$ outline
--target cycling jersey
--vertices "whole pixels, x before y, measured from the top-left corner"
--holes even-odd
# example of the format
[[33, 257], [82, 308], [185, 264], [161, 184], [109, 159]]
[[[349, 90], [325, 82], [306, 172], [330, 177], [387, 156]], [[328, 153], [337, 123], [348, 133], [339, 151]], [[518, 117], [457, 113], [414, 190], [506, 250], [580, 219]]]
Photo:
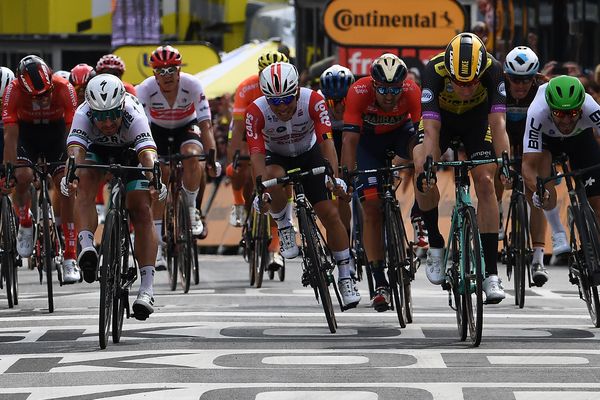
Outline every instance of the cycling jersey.
[[256, 100], [248, 107], [246, 115], [246, 124], [247, 140], [250, 154], [261, 153], [266, 154], [267, 150], [271, 152], [285, 156], [294, 157], [304, 153], [311, 149], [315, 143], [319, 143], [331, 138], [331, 125], [326, 104], [324, 98], [316, 92], [307, 88], [301, 88], [298, 97], [296, 110], [290, 121], [280, 121], [270, 108], [264, 96]]
[[67, 138], [67, 147], [74, 146], [79, 146], [88, 151], [92, 144], [115, 148], [129, 147], [133, 147], [138, 155], [143, 152], [149, 150], [156, 151], [156, 146], [150, 131], [149, 123], [142, 106], [139, 102], [137, 98], [127, 93], [125, 100], [125, 108], [121, 125], [118, 132], [114, 135], [108, 136], [102, 133], [95, 125], [89, 105], [86, 101], [77, 109], [70, 132]]
[[136, 89], [135, 88], [131, 83], [125, 82], [123, 80], [123, 82], [126, 92], [131, 94], [135, 96], [137, 95]]
[[167, 129], [175, 129], [186, 125], [192, 121], [202, 121], [211, 119], [211, 115], [209, 105], [201, 84], [197, 78], [187, 73], [181, 72], [178, 87], [178, 93], [175, 101], [172, 107], [171, 107], [162, 93], [155, 78], [151, 77], [144, 80], [141, 84], [137, 86], [137, 96], [143, 105], [145, 111], [150, 122]]
[[525, 130], [525, 124], [527, 115], [527, 111], [537, 92], [539, 85], [538, 81], [534, 80], [530, 89], [525, 98], [518, 100], [513, 98], [509, 90], [507, 90], [506, 97], [506, 128], [510, 141], [512, 145], [521, 144]]
[[409, 79], [404, 80], [402, 89], [402, 93], [397, 104], [391, 112], [385, 112], [377, 105], [375, 91], [370, 77], [364, 77], [355, 82], [349, 90], [346, 99], [346, 105], [344, 115], [344, 130], [360, 133], [364, 135], [376, 135], [389, 133], [395, 131], [411, 120], [415, 125], [419, 120], [421, 116], [421, 92], [417, 84]]
[[67, 126], [72, 123], [74, 114], [77, 107], [77, 98], [76, 93], [72, 85], [66, 80], [57, 76], [52, 76], [53, 89], [49, 106], [40, 109], [40, 103], [32, 98], [22, 87], [18, 80], [14, 79], [6, 88], [4, 96], [2, 114], [2, 119], [5, 125], [16, 124], [20, 122], [35, 124], [46, 124], [60, 120], [63, 120]]
[[573, 131], [568, 134], [561, 133], [553, 122], [550, 109], [546, 102], [545, 95], [545, 91], [548, 84], [547, 83], [540, 86], [537, 91], [536, 95], [527, 112], [526, 130], [523, 140], [523, 153], [540, 152], [543, 150], [543, 136], [552, 138], [563, 139], [569, 138], [580, 134], [590, 128], [600, 128], [600, 106], [589, 94], [585, 94], [585, 99], [582, 108], [582, 114]]
[[429, 119], [442, 120], [442, 111], [457, 114], [462, 114], [473, 109], [482, 104], [486, 105], [486, 113], [506, 112], [506, 96], [502, 65], [488, 53], [488, 60], [480, 79], [480, 83], [471, 98], [467, 100], [461, 100], [454, 91], [447, 71], [444, 64], [444, 53], [441, 53], [430, 60], [425, 69], [422, 80], [423, 84], [421, 101], [422, 105], [422, 119]]
[[240, 83], [236, 89], [235, 94], [232, 115], [234, 120], [244, 120], [246, 111], [249, 105], [253, 103], [257, 99], [263, 96], [260, 88], [258, 75], [253, 75]]

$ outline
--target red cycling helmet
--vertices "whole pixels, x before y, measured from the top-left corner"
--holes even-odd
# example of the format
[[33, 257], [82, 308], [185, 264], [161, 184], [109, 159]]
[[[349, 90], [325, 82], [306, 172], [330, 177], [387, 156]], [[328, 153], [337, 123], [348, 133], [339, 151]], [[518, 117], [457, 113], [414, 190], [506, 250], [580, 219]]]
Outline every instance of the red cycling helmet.
[[165, 46], [160, 46], [155, 50], [152, 53], [150, 57], [150, 66], [153, 68], [157, 68], [173, 66], [180, 66], [182, 63], [182, 58], [180, 52], [175, 48], [169, 45]]
[[24, 90], [28, 93], [34, 96], [45, 94], [53, 89], [52, 76], [53, 72], [48, 66], [40, 57], [33, 55], [28, 55], [20, 61], [17, 71], [17, 78]]
[[89, 65], [84, 63], [80, 63], [73, 68], [70, 73], [69, 82], [74, 86], [79, 86], [86, 85], [91, 78], [95, 76], [95, 72], [93, 68]]
[[122, 75], [125, 71], [125, 64], [122, 59], [118, 56], [113, 54], [108, 54], [101, 57], [97, 63], [95, 70], [97, 74], [104, 73], [111, 73], [108, 71], [117, 71]]

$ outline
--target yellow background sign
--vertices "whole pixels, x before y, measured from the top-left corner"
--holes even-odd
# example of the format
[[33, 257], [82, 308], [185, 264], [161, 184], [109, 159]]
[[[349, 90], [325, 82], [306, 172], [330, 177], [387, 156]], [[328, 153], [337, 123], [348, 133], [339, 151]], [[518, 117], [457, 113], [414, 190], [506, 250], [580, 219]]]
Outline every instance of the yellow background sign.
[[333, 0], [326, 7], [324, 15], [324, 24], [327, 35], [334, 41], [341, 45], [351, 46], [432, 47], [441, 47], [446, 46], [449, 40], [465, 29], [465, 15], [462, 6], [454, 0], [379, 0], [375, 1], [353, 0]]
[[[126, 66], [126, 70], [122, 80], [134, 84], [138, 84], [148, 77], [153, 76], [152, 70], [149, 64], [149, 59], [152, 52], [157, 48], [159, 44], [154, 45], [142, 45], [122, 46], [115, 49], [114, 53], [123, 59]], [[181, 53], [183, 62], [182, 71], [193, 75], [221, 62], [221, 60], [215, 48], [207, 44], [173, 44]]]

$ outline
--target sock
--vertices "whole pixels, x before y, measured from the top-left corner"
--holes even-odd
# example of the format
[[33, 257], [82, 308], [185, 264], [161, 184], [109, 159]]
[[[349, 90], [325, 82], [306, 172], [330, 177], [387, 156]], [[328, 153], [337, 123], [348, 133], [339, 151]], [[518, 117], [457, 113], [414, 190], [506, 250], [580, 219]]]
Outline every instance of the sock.
[[498, 242], [498, 233], [481, 233], [480, 235], [483, 253], [486, 268], [487, 275], [498, 275], [497, 268]]
[[245, 203], [245, 198], [243, 192], [243, 188], [237, 189], [232, 189], [234, 201], [234, 205], [244, 205]]
[[162, 237], [163, 237], [162, 228], [163, 223], [162, 219], [158, 220], [153, 220], [156, 233], [158, 239], [159, 245], [163, 242]]
[[146, 292], [153, 296], [153, 290], [154, 276], [155, 270], [153, 265], [147, 265], [149, 266], [140, 267], [140, 272], [141, 280], [139, 292]]
[[276, 222], [278, 229], [283, 229], [292, 226], [292, 215], [291, 210], [292, 208], [291, 203], [288, 202], [286, 206], [279, 212], [275, 213], [270, 210], [270, 214]]
[[373, 277], [375, 281], [375, 287], [389, 286], [385, 274], [384, 269], [384, 265], [382, 260], [375, 260], [377, 261], [369, 262], [370, 266]]
[[78, 239], [82, 249], [84, 249], [87, 247], [93, 247], [94, 245], [94, 236], [92, 232], [87, 230], [81, 230], [78, 235]]
[[338, 266], [338, 279], [351, 278], [351, 264], [353, 264], [353, 260], [350, 256], [349, 248], [341, 251], [332, 251], [333, 256]]
[[425, 224], [425, 228], [427, 229], [430, 248], [444, 248], [444, 239], [439, 231], [438, 222], [438, 207], [435, 207], [434, 209], [426, 211], [422, 211], [422, 217]]
[[77, 235], [76, 230], [74, 226], [74, 223], [70, 222], [71, 223], [66, 223], [62, 224], [62, 230], [64, 235], [65, 241], [65, 246], [64, 259], [77, 259], [77, 248], [76, 243]]
[[28, 203], [27, 205], [15, 207], [15, 210], [18, 217], [19, 223], [19, 225], [25, 228], [27, 228], [32, 227], [33, 223], [32, 218], [30, 211]]
[[543, 261], [544, 253], [544, 247], [534, 247], [533, 250], [533, 255], [532, 264], [536, 264], [537, 263], [541, 264], [543, 267], [544, 263], [544, 259]]
[[196, 198], [199, 190], [197, 189], [194, 191], [190, 191], [184, 187], [183, 187], [187, 200], [188, 205], [191, 207], [195, 207], [196, 203]]
[[562, 232], [564, 232], [564, 228], [560, 220], [559, 208], [558, 205], [553, 209], [551, 210], [543, 210], [545, 216], [548, 222], [551, 227], [553, 233]]

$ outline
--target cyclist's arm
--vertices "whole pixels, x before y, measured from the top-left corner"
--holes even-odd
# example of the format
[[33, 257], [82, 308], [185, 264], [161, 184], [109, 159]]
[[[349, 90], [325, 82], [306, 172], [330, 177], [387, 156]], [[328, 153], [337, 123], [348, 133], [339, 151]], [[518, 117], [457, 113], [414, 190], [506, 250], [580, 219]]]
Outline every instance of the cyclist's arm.
[[253, 153], [250, 155], [250, 159], [252, 167], [253, 175], [255, 177], [261, 176], [264, 180], [266, 176], [266, 163], [265, 161], [266, 157], [265, 153], [257, 153]]
[[360, 133], [349, 131], [344, 130], [343, 133], [342, 140], [341, 165], [342, 167], [346, 167], [349, 171], [356, 169], [356, 155], [360, 137]]
[[4, 152], [3, 156], [4, 158], [4, 163], [10, 163], [15, 164], [17, 157], [17, 146], [19, 134], [19, 124], [9, 124], [4, 126]]
[[492, 141], [497, 158], [500, 157], [505, 150], [510, 155], [510, 144], [507, 132], [506, 131], [506, 117], [505, 113], [496, 112], [489, 114], [488, 119], [491, 131], [492, 137]]
[[522, 159], [522, 172], [525, 185], [527, 189], [533, 193], [535, 193], [537, 189], [537, 183], [538, 171], [539, 167], [543, 162], [544, 156], [542, 152], [529, 152], [523, 154]]
[[[423, 143], [424, 151], [424, 155], [432, 155], [434, 161], [438, 161], [441, 156], [439, 146], [439, 140], [441, 128], [441, 121], [437, 119], [423, 119], [424, 135]], [[415, 167], [422, 168], [422, 166], [417, 166]]]
[[213, 132], [212, 125], [210, 119], [206, 119], [199, 122], [198, 124], [200, 128], [201, 132], [201, 140], [204, 150], [205, 154], [208, 154], [209, 150], [216, 150], [216, 143]]
[[322, 140], [320, 144], [321, 155], [328, 160], [330, 165], [333, 170], [334, 176], [338, 178], [338, 162], [337, 155], [334, 144], [332, 139]]

